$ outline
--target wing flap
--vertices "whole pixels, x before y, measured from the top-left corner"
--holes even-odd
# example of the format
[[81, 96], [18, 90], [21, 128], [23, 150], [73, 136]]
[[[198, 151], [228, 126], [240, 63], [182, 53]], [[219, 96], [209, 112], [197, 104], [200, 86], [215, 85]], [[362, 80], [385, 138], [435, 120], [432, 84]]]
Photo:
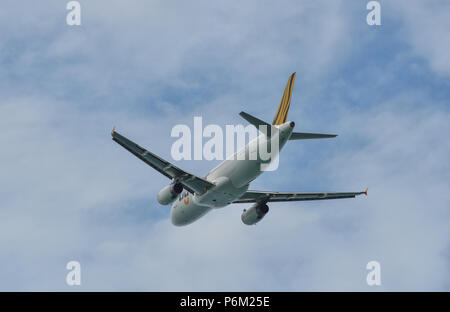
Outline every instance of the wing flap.
[[206, 180], [184, 171], [167, 161], [152, 153], [113, 130], [112, 133], [112, 139], [131, 153], [162, 174], [169, 178], [178, 180], [189, 192], [201, 195], [214, 186], [214, 184]]

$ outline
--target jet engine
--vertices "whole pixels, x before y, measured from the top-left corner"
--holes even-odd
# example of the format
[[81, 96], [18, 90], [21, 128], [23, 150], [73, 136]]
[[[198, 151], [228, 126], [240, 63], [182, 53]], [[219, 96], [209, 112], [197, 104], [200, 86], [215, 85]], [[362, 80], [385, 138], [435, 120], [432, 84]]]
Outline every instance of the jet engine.
[[183, 187], [181, 183], [177, 182], [175, 182], [165, 187], [158, 193], [157, 198], [158, 202], [162, 205], [168, 205], [174, 201], [179, 194], [183, 191]]
[[242, 222], [247, 225], [253, 225], [260, 221], [267, 213], [269, 210], [269, 206], [265, 203], [256, 203], [247, 210], [245, 208], [241, 216], [241, 218]]

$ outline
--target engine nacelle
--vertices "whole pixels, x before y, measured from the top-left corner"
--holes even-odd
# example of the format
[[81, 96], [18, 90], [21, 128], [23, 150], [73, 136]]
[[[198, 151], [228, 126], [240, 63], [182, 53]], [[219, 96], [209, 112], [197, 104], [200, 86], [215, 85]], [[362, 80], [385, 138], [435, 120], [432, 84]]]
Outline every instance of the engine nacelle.
[[241, 219], [244, 224], [249, 225], [253, 225], [260, 221], [267, 213], [269, 210], [268, 204], [264, 203], [255, 203], [255, 204], [248, 209], [248, 210], [244, 209], [244, 211], [241, 216]]
[[165, 187], [158, 193], [157, 198], [158, 202], [162, 205], [168, 205], [172, 203], [183, 190], [183, 187], [181, 183], [173, 183]]

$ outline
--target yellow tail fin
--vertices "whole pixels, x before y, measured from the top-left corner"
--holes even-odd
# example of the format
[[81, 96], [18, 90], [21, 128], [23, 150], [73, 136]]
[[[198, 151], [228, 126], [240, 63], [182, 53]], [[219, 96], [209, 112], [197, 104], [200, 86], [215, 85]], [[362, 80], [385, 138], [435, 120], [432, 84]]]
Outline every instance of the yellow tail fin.
[[272, 124], [275, 125], [280, 125], [286, 122], [290, 105], [290, 104], [295, 77], [296, 73], [293, 73], [290, 77], [285, 88], [282, 98], [279, 105], [274, 119]]

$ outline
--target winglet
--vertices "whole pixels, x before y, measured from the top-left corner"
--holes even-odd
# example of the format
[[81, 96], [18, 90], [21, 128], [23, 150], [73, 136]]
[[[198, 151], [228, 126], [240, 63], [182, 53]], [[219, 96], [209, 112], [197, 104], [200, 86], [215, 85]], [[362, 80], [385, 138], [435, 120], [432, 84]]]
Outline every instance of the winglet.
[[114, 126], [111, 132], [112, 135], [114, 135], [115, 131], [115, 126]]
[[369, 195], [368, 194], [368, 188], [366, 188], [366, 190], [364, 192], [365, 196]]

